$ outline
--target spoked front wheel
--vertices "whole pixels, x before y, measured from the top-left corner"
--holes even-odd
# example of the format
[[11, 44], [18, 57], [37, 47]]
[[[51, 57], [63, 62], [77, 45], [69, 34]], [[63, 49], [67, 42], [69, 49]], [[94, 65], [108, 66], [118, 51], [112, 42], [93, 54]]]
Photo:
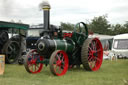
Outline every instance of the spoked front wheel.
[[41, 63], [37, 63], [37, 61], [43, 61], [43, 57], [41, 56], [39, 55], [41, 54], [38, 54], [37, 50], [29, 50], [31, 51], [27, 54], [24, 65], [26, 69], [27, 72], [35, 74], [35, 73], [39, 73], [42, 69], [43, 68], [43, 64]]
[[101, 66], [103, 58], [103, 50], [100, 40], [97, 38], [93, 38], [95, 39], [89, 39], [85, 40], [85, 41], [82, 47], [81, 56], [81, 60], [83, 65], [86, 70], [91, 71], [97, 71]]
[[53, 74], [57, 76], [61, 76], [65, 74], [67, 72], [68, 68], [69, 63], [68, 65], [69, 62], [67, 54], [63, 51], [59, 50], [55, 51], [54, 51], [51, 56], [50, 59], [50, 63], [49, 61], [50, 65], [50, 69]]

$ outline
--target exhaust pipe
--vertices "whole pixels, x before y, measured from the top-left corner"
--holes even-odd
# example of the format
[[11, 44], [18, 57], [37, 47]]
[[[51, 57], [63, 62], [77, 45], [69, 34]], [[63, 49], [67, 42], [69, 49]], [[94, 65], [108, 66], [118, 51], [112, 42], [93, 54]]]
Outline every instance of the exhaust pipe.
[[44, 15], [44, 29], [46, 30], [50, 30], [50, 26], [49, 28], [50, 24], [50, 8], [51, 8], [49, 3], [47, 2], [49, 1], [42, 1], [44, 2], [39, 5], [42, 7], [44, 13], [43, 17]]

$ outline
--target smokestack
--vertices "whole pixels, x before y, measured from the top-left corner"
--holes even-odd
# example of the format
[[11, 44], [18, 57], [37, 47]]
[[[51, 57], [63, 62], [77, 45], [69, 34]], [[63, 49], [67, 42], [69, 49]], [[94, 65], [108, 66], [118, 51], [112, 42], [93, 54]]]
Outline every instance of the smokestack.
[[40, 6], [43, 10], [44, 14], [44, 29], [46, 30], [50, 30], [49, 26], [50, 24], [49, 20], [50, 22], [50, 8], [51, 8], [49, 3], [47, 2], [49, 1], [44, 0], [46, 1], [43, 1], [40, 5]]

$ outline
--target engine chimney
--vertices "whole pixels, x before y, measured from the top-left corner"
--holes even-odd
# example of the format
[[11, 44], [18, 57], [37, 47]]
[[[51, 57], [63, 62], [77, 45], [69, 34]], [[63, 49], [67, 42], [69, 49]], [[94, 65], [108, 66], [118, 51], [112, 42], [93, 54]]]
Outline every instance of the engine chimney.
[[50, 16], [49, 18], [50, 14], [50, 8], [51, 8], [49, 3], [47, 2], [49, 1], [43, 1], [43, 3], [39, 5], [42, 7], [44, 14], [44, 29], [46, 30], [50, 30], [49, 26], [50, 24], [49, 20], [50, 22]]

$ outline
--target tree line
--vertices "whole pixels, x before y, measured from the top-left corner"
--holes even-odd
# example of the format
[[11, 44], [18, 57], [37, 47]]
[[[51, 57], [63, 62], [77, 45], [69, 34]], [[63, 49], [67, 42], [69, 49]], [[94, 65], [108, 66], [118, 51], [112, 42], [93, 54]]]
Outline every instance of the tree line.
[[[87, 25], [89, 32], [90, 32], [106, 35], [115, 35], [119, 34], [128, 33], [128, 22], [127, 22], [124, 24], [110, 24], [108, 20], [106, 19], [108, 18], [107, 15], [103, 15], [103, 16], [94, 17], [91, 21], [91, 23], [90, 21]], [[63, 30], [68, 30], [72, 31], [74, 28], [74, 24], [70, 23], [67, 23], [61, 22], [61, 26]]]

